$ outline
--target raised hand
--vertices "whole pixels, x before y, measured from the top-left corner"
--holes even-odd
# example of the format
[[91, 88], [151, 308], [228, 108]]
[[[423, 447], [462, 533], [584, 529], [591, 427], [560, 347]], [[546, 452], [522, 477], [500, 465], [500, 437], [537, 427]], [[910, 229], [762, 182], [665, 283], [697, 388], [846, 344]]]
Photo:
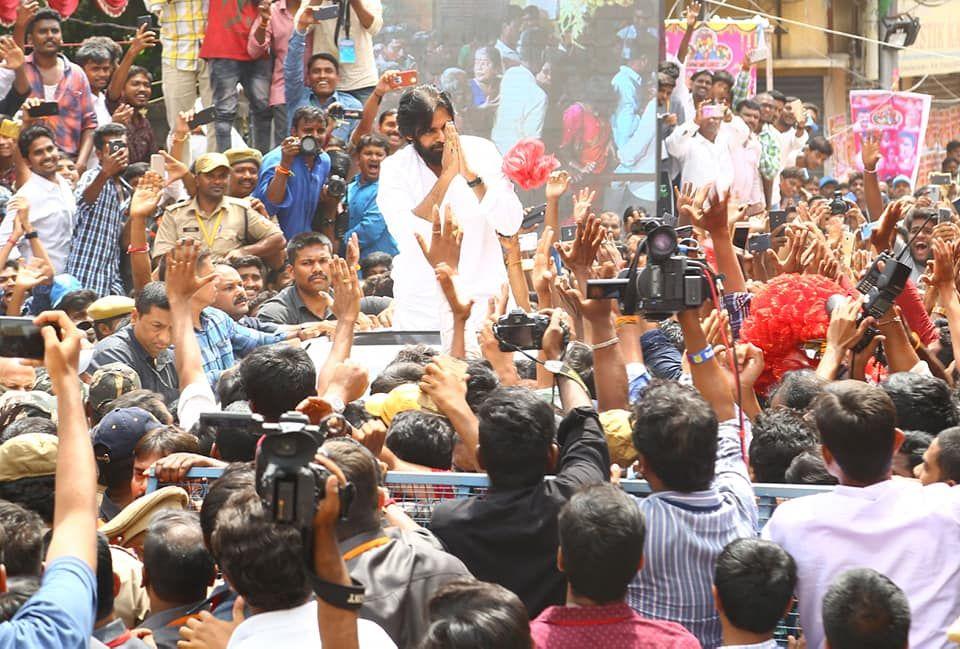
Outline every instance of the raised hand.
[[338, 320], [348, 320], [356, 322], [360, 313], [360, 303], [362, 296], [362, 291], [357, 274], [342, 257], [334, 257], [331, 263], [331, 282], [333, 287], [334, 301], [331, 309]]
[[10, 36], [4, 36], [0, 38], [0, 57], [2, 57], [2, 67], [11, 70], [16, 70], [22, 67], [25, 61], [25, 56], [23, 51]]
[[589, 212], [596, 193], [588, 188], [583, 188], [573, 196], [573, 219], [575, 223], [579, 225], [587, 216]]
[[191, 239], [181, 239], [166, 256], [166, 272], [165, 279], [167, 295], [172, 305], [188, 303], [191, 297], [204, 286], [217, 279], [218, 275], [214, 272], [202, 277], [196, 274], [196, 261], [199, 254], [199, 243]]
[[28, 0], [18, 5], [16, 14], [15, 23], [23, 26], [27, 25], [39, 9], [39, 4], [37, 0]]
[[827, 346], [840, 350], [848, 350], [854, 347], [865, 334], [867, 329], [875, 323], [874, 317], [866, 317], [858, 324], [858, 319], [862, 310], [863, 298], [861, 297], [855, 300], [849, 300], [845, 303], [837, 306], [831, 315], [826, 335]]
[[466, 300], [462, 299], [458, 294], [453, 278], [456, 273], [445, 263], [441, 262], [435, 269], [435, 274], [445, 298], [451, 309], [455, 321], [463, 323], [469, 320], [474, 303], [472, 299]]
[[154, 214], [160, 201], [163, 185], [163, 180], [156, 172], [147, 171], [141, 178], [132, 196], [129, 210], [131, 219], [145, 219]]
[[693, 2], [685, 8], [685, 18], [687, 26], [690, 27], [694, 26], [697, 22], [701, 6], [701, 2]]
[[901, 199], [888, 204], [881, 216], [879, 225], [871, 232], [870, 239], [871, 245], [878, 251], [883, 251], [889, 249], [892, 245], [892, 240], [895, 230], [896, 225], [910, 208], [909, 202]]
[[455, 271], [458, 267], [463, 234], [458, 225], [451, 207], [447, 203], [441, 223], [439, 206], [433, 206], [431, 239], [429, 247], [421, 234], [415, 233], [416, 239], [425, 257], [433, 268], [437, 268], [439, 264], [444, 263]]
[[[556, 270], [550, 250], [550, 244], [553, 234], [553, 229], [546, 225], [539, 241], [534, 257], [534, 262], [532, 275], [533, 287], [541, 301], [545, 299], [549, 300], [554, 279], [556, 275]], [[550, 305], [541, 303], [542, 308]]]
[[147, 29], [147, 24], [141, 24], [133, 38], [129, 49], [136, 55], [147, 49], [153, 48], [159, 42], [156, 33]]
[[558, 242], [554, 245], [560, 255], [562, 262], [579, 276], [586, 277], [596, 258], [599, 249], [603, 242], [605, 232], [598, 218], [591, 213], [585, 220], [577, 225], [576, 236], [572, 242]]
[[551, 173], [545, 188], [546, 200], [557, 200], [568, 190], [570, 181], [570, 176], [568, 172], [562, 170], [558, 170]]
[[863, 134], [861, 138], [861, 157], [863, 165], [865, 171], [872, 172], [876, 170], [879, 161], [881, 157], [880, 136], [878, 132], [874, 131], [870, 131]]
[[127, 125], [134, 114], [134, 110], [133, 107], [125, 103], [120, 103], [111, 116], [112, 122], [115, 123]]
[[955, 289], [955, 282], [956, 278], [954, 262], [953, 247], [950, 243], [934, 238], [932, 244], [934, 254], [931, 284], [941, 291], [950, 291]]
[[122, 147], [110, 153], [101, 160], [102, 171], [109, 177], [114, 177], [120, 174], [127, 168], [129, 159], [129, 152], [127, 147]]
[[466, 366], [464, 362], [449, 356], [440, 355], [426, 366], [424, 374], [419, 384], [420, 389], [431, 398], [441, 412], [449, 413], [466, 404], [467, 382]]
[[164, 157], [165, 177], [164, 183], [167, 186], [181, 179], [190, 173], [188, 166], [165, 151], [161, 150], [158, 153]]

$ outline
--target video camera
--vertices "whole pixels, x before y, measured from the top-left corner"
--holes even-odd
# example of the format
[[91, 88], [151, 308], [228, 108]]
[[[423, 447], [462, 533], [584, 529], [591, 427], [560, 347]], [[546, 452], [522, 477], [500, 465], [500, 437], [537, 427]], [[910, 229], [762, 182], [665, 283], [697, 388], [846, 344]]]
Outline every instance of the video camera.
[[[308, 539], [317, 505], [325, 496], [325, 485], [330, 473], [326, 468], [314, 462], [314, 458], [325, 437], [317, 426], [310, 425], [307, 417], [300, 412], [287, 412], [275, 423], [264, 423], [261, 427], [264, 434], [256, 460], [256, 490], [273, 522], [295, 526]], [[353, 486], [348, 483], [340, 492], [341, 506], [340, 517], [346, 518], [353, 495]]]
[[[587, 280], [587, 296], [592, 299], [618, 299], [621, 311], [625, 316], [641, 312], [646, 320], [661, 321], [678, 312], [698, 307], [710, 296], [710, 283], [707, 267], [703, 262], [678, 254], [680, 251], [677, 230], [670, 225], [662, 224], [650, 229], [644, 242], [640, 244], [631, 264], [617, 279]], [[644, 247], [647, 255], [647, 265], [638, 271], [638, 259]]]
[[345, 195], [347, 186], [351, 162], [349, 154], [339, 151], [328, 151], [331, 165], [326, 184], [327, 191], [330, 196], [337, 198], [341, 198]]
[[[904, 289], [911, 272], [910, 267], [896, 259], [887, 252], [883, 252], [877, 257], [864, 277], [857, 286], [857, 290], [864, 296], [864, 300], [862, 312], [858, 319], [858, 325], [866, 317], [872, 317], [878, 320], [892, 308], [894, 302]], [[877, 329], [869, 327], [862, 338], [853, 349], [854, 352], [862, 352], [879, 333]], [[834, 295], [827, 300], [826, 308], [828, 315], [845, 300], [844, 296]]]
[[[515, 309], [500, 317], [493, 327], [493, 332], [499, 343], [500, 351], [507, 352], [522, 350], [541, 350], [543, 336], [550, 323], [550, 317], [546, 315], [537, 313], [528, 314], [519, 309]], [[563, 331], [563, 346], [565, 349], [569, 341], [569, 330], [564, 322], [559, 323]]]
[[330, 106], [327, 112], [328, 116], [339, 121], [348, 120], [359, 120], [362, 116], [362, 111], [357, 109], [344, 109], [340, 104], [335, 104]]

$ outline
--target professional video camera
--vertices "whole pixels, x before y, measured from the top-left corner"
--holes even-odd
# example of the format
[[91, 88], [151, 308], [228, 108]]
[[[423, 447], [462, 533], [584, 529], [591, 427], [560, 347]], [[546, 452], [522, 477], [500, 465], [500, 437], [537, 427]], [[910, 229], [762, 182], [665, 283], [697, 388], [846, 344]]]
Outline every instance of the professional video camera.
[[[312, 461], [325, 437], [317, 426], [310, 425], [307, 417], [300, 412], [288, 412], [281, 416], [279, 422], [261, 424], [264, 435], [256, 460], [256, 490], [273, 521], [294, 526], [308, 539], [317, 505], [325, 496], [325, 484], [331, 472]], [[347, 517], [353, 494], [353, 486], [349, 484], [340, 491], [341, 507], [340, 517]]]
[[[884, 251], [876, 258], [868, 271], [856, 288], [864, 297], [863, 309], [858, 319], [858, 325], [867, 316], [879, 319], [890, 310], [894, 302], [904, 289], [911, 272], [910, 267], [899, 261], [888, 253]], [[861, 353], [880, 332], [873, 327], [869, 327], [862, 338], [852, 350]], [[845, 296], [833, 295], [827, 300], [826, 309], [828, 314], [832, 314], [833, 310], [846, 300]]]
[[326, 186], [328, 194], [333, 197], [340, 198], [345, 196], [351, 162], [349, 155], [340, 151], [330, 151], [328, 154], [331, 164], [327, 180]]
[[[500, 350], [506, 352], [521, 350], [541, 350], [543, 336], [550, 323], [550, 316], [536, 313], [528, 314], [519, 309], [515, 309], [498, 319], [497, 323], [493, 327], [493, 332], [499, 343]], [[569, 341], [569, 330], [564, 322], [559, 323], [563, 331], [563, 346], [565, 349]]]
[[327, 112], [328, 116], [339, 121], [346, 120], [357, 120], [362, 118], [362, 111], [355, 109], [346, 109], [337, 103], [330, 106]]
[[[650, 230], [645, 241], [640, 244], [629, 268], [621, 273], [617, 279], [601, 280], [588, 280], [587, 285], [587, 296], [592, 299], [618, 299], [622, 314], [631, 315], [640, 311], [647, 320], [663, 320], [675, 313], [700, 306], [710, 296], [710, 281], [706, 264], [679, 254], [677, 229], [663, 223]], [[638, 271], [638, 260], [642, 247], [647, 251], [647, 265]]]

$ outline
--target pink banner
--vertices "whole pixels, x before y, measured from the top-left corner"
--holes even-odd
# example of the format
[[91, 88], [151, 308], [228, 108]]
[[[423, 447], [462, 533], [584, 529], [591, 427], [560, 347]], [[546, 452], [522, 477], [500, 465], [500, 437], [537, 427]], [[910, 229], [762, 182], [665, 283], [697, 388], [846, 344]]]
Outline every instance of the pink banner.
[[917, 180], [930, 112], [931, 96], [923, 94], [899, 92], [854, 90], [850, 92], [851, 120], [856, 141], [857, 156], [861, 148], [861, 135], [872, 130], [881, 134], [881, 158], [878, 171], [881, 180], [889, 180], [898, 175], [909, 177], [914, 188]]
[[[705, 68], [713, 72], [724, 69], [736, 78], [741, 68], [741, 63], [748, 52], [762, 44], [762, 25], [752, 20], [737, 21], [722, 19], [715, 19], [696, 28], [692, 36], [686, 61], [686, 76], [688, 81], [694, 72]], [[666, 20], [665, 25], [666, 51], [669, 55], [676, 55], [686, 27], [686, 22], [677, 20]], [[751, 74], [749, 95], [755, 94], [756, 89], [756, 66], [753, 67]]]

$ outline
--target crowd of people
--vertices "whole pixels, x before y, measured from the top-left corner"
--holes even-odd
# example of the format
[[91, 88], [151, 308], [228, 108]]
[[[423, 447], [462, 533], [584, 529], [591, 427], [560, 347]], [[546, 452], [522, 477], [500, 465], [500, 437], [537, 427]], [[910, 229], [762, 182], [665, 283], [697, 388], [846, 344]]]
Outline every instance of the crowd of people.
[[[833, 152], [816, 106], [774, 90], [750, 95], [750, 55], [737, 75], [686, 68], [700, 7], [686, 7], [684, 41], [657, 66], [658, 28], [644, 2], [625, 10], [614, 30], [589, 22], [575, 37], [535, 6], [508, 6], [497, 34], [454, 47], [434, 34], [385, 23], [380, 0], [224, 4], [187, 0], [147, 3], [159, 26], [141, 24], [126, 51], [108, 38], [90, 37], [67, 58], [57, 12], [26, 1], [10, 36], [0, 36], [0, 349], [0, 403], [0, 647], [254, 648], [264, 646], [431, 649], [632, 647], [926, 649], [948, 647], [960, 609], [958, 517], [960, 469], [960, 295], [959, 142], [947, 147], [948, 184], [913, 188], [908, 178], [878, 178], [879, 134], [864, 135], [860, 171], [838, 179], [823, 171]], [[521, 183], [504, 159], [525, 138], [539, 138], [558, 159], [538, 185]], [[167, 140], [145, 116], [155, 79], [136, 57], [160, 46]], [[817, 494], [758, 505], [756, 484], [804, 484]], [[472, 493], [431, 481], [448, 472], [485, 473], [490, 488]], [[656, 213], [658, 170], [672, 188], [671, 214]], [[630, 496], [619, 484], [643, 479], [650, 493]], [[785, 618], [802, 631], [785, 638]]]

